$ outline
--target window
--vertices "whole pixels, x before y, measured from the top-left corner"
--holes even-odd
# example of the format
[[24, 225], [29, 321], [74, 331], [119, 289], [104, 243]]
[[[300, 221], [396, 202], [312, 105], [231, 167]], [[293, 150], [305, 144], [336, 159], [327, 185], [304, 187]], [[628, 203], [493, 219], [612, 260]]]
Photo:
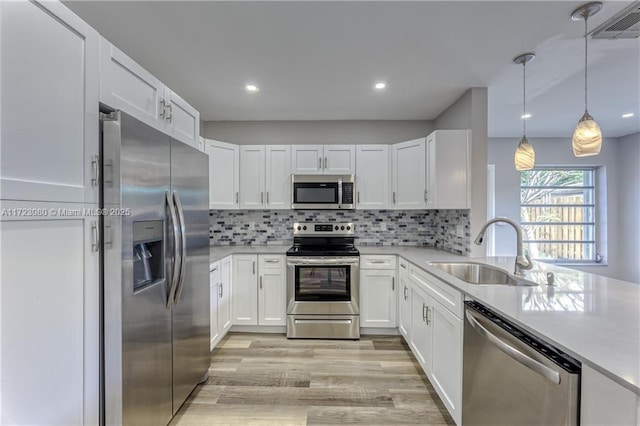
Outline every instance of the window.
[[595, 168], [540, 168], [521, 172], [521, 223], [524, 234], [524, 249], [532, 259], [570, 263], [587, 263], [600, 262], [601, 258], [597, 251], [596, 206], [596, 172]]

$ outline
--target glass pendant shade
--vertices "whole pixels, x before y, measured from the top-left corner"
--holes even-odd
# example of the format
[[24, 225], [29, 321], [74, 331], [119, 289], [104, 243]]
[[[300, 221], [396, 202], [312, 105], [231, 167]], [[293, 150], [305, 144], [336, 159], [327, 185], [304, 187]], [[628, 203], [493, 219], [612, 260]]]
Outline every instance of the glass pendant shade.
[[586, 110], [585, 113], [579, 121], [574, 131], [572, 138], [572, 142], [573, 152], [576, 157], [580, 157], [596, 155], [600, 153], [602, 142], [602, 134], [598, 124], [589, 114]]
[[533, 168], [535, 163], [535, 153], [533, 147], [529, 143], [526, 137], [527, 136], [523, 136], [518, 145], [515, 151], [514, 160], [515, 167], [517, 171], [529, 170]]

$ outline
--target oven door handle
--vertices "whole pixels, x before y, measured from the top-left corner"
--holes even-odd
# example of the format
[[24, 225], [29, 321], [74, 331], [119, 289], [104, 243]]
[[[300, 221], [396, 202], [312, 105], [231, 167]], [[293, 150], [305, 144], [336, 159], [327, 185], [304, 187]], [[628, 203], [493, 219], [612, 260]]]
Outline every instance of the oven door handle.
[[333, 257], [331, 258], [287, 258], [287, 265], [330, 265], [353, 264], [359, 264], [359, 257]]

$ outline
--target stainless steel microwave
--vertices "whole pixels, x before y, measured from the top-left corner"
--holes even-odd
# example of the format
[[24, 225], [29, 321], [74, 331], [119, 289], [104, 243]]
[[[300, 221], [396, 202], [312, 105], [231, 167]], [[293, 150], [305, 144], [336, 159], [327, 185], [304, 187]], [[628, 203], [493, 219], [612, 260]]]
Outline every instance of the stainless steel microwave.
[[355, 209], [355, 203], [354, 199], [355, 189], [355, 179], [354, 175], [304, 175], [294, 174], [292, 177], [292, 209]]

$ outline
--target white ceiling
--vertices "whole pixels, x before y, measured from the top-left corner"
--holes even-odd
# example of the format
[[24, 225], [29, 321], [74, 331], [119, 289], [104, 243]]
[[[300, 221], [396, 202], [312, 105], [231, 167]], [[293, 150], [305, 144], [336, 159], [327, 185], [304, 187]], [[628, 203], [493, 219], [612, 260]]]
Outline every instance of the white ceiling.
[[[532, 118], [527, 121], [528, 137], [553, 137], [570, 135], [583, 110], [583, 24], [570, 21], [570, 13], [583, 2], [569, 1], [546, 1], [302, 2], [123, 1], [119, 2], [67, 1], [68, 6], [106, 37], [199, 109], [202, 120], [266, 120], [433, 119], [470, 87], [489, 87], [489, 134], [493, 137], [511, 137], [521, 134], [522, 68], [512, 64], [513, 57], [532, 50], [538, 57], [527, 66], [527, 96]], [[640, 39], [628, 40], [590, 40], [589, 110], [600, 124], [605, 136], [619, 136], [640, 131]], [[592, 29], [628, 5], [630, 1], [606, 1], [601, 12], [588, 21]], [[389, 82], [385, 92], [375, 92], [371, 86], [380, 79]], [[259, 85], [259, 93], [247, 93], [243, 88], [249, 82]], [[635, 112], [635, 118], [621, 119], [622, 113]]]

